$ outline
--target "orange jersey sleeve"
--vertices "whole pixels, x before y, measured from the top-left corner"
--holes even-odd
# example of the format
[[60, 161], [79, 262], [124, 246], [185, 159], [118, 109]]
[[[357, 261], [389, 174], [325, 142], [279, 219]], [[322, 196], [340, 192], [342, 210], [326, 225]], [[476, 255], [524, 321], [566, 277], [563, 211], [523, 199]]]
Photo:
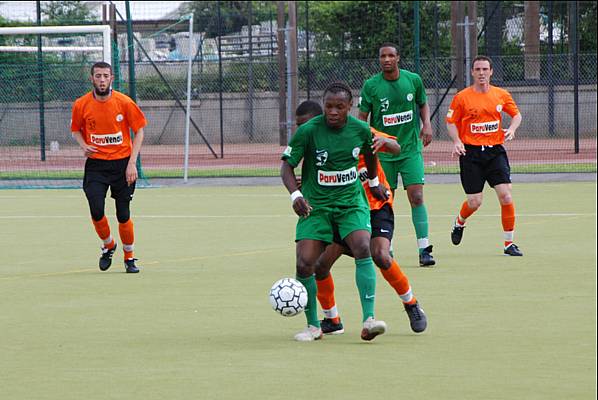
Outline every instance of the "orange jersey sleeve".
[[461, 141], [465, 144], [481, 146], [496, 145], [504, 143], [504, 136], [501, 113], [504, 111], [511, 116], [517, 115], [519, 111], [511, 96], [506, 90], [492, 86], [490, 86], [490, 90], [485, 93], [476, 92], [470, 87], [463, 90], [454, 97], [449, 108], [446, 118], [446, 122], [457, 126]]
[[109, 160], [126, 158], [130, 156], [132, 143], [129, 131], [130, 127], [135, 132], [146, 126], [146, 118], [135, 102], [127, 96], [114, 90], [108, 100], [103, 102], [96, 100], [91, 92], [76, 100], [72, 111], [71, 132], [81, 132], [86, 143], [94, 146], [99, 150], [90, 157], [94, 158]]
[[381, 208], [386, 204], [389, 204], [392, 208], [393, 202], [393, 196], [383, 170], [379, 161], [377, 163], [377, 173], [380, 184], [389, 189], [389, 197], [386, 201], [382, 201], [374, 197], [370, 189], [368, 182], [367, 166], [366, 165], [364, 156], [360, 154], [358, 165], [358, 175], [361, 182], [365, 190], [369, 205], [371, 210], [377, 210]]

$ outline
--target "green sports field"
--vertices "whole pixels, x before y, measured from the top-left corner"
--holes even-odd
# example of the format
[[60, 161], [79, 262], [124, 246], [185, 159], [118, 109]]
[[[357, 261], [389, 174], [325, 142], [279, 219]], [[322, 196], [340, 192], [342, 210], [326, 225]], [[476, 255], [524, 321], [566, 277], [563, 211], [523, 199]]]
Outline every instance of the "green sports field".
[[[451, 184], [426, 185], [426, 195], [437, 267], [429, 269], [418, 268], [415, 239], [405, 194], [400, 192], [395, 206], [397, 227], [394, 243], [395, 253], [430, 321], [426, 333], [414, 335], [398, 298], [378, 273], [377, 317], [388, 322], [389, 332], [370, 343], [359, 340], [361, 321], [352, 260], [343, 256], [334, 269], [338, 304], [347, 332], [312, 343], [294, 343], [292, 335], [304, 327], [304, 317], [284, 318], [271, 311], [267, 296], [271, 283], [284, 276], [294, 276], [294, 220], [288, 196], [281, 187], [217, 187], [159, 188], [138, 190], [132, 207], [136, 231], [136, 254], [143, 271], [136, 275], [125, 275], [120, 248], [112, 268], [105, 273], [98, 270], [99, 243], [89, 219], [86, 201], [81, 190], [0, 190], [0, 399], [413, 399], [438, 400], [467, 399], [595, 399], [596, 392], [596, 182], [581, 183], [524, 183], [513, 185], [517, 211], [516, 241], [526, 256], [516, 259], [502, 256], [502, 233], [497, 200], [489, 188], [482, 209], [471, 218], [459, 248], [450, 244], [449, 228], [463, 198], [460, 186]], [[106, 208], [116, 235], [113, 203]]]

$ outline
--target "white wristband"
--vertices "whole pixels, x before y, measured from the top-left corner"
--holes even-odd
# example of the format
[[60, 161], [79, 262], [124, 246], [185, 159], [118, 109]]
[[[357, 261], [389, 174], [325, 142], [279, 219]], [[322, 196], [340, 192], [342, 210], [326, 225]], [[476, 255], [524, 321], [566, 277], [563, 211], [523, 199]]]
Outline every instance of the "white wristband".
[[291, 202], [294, 203], [294, 201], [298, 198], [303, 197], [302, 193], [298, 190], [297, 190], [292, 193], [291, 194]]
[[375, 179], [368, 179], [368, 183], [369, 187], [374, 187], [379, 186], [379, 181], [378, 177], [373, 178]]

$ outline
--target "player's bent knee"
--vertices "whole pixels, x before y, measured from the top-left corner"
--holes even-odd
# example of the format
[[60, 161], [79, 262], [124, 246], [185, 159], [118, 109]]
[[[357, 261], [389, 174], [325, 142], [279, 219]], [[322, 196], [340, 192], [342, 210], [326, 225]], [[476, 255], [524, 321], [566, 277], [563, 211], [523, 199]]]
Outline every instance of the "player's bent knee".
[[323, 264], [318, 262], [315, 266], [315, 275], [317, 280], [321, 280], [327, 278], [330, 273], [330, 271], [332, 267], [332, 265]]
[[375, 251], [372, 253], [372, 257], [375, 264], [380, 268], [385, 270], [391, 267], [392, 261], [392, 260], [389, 254], [381, 251]]
[[303, 278], [307, 278], [311, 276], [315, 273], [315, 267], [316, 266], [311, 263], [310, 263], [305, 259], [300, 257], [297, 259], [296, 266], [296, 272], [299, 277]]
[[482, 202], [482, 200], [480, 199], [468, 199], [467, 203], [469, 208], [475, 211], [476, 210], [481, 206]]
[[104, 198], [98, 197], [91, 197], [93, 198], [88, 198], [88, 202], [91, 216], [94, 221], [100, 221], [104, 216], [104, 202], [105, 202]]
[[418, 193], [411, 196], [410, 196], [409, 200], [412, 207], [416, 207], [421, 206], [424, 202], [423, 193]]
[[316, 280], [323, 280], [327, 278], [330, 274], [330, 269], [323, 270], [319, 269], [316, 265], [316, 269], [315, 276]]
[[501, 204], [502, 205], [508, 205], [512, 203], [512, 196], [510, 195], [505, 195], [500, 197], [499, 196], [499, 201]]
[[130, 218], [130, 206], [129, 208], [130, 203], [129, 201], [123, 202], [118, 202], [117, 200], [116, 205], [116, 213], [117, 219], [119, 223], [126, 223]]
[[358, 243], [351, 249], [352, 251], [355, 259], [360, 259], [367, 258], [371, 257], [370, 249], [368, 243]]

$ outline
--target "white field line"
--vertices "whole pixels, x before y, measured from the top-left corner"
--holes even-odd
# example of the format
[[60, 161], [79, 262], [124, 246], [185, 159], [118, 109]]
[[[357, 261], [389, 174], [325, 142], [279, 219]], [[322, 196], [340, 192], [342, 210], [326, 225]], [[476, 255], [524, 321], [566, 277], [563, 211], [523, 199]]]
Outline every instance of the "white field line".
[[[193, 198], [205, 197], [210, 198], [221, 198], [226, 195], [222, 193], [166, 193], [160, 193], [160, 197]], [[289, 194], [279, 193], [281, 194], [253, 193], [235, 193], [234, 198], [240, 198], [244, 197], [249, 198], [288, 198]], [[9, 200], [38, 199], [48, 199], [48, 196], [32, 194], [33, 195], [0, 195], [0, 200]], [[85, 197], [82, 191], [80, 193], [69, 195], [63, 195], [51, 196], [52, 199], [81, 199], [85, 200]], [[150, 192], [143, 192], [138, 196], [142, 196], [146, 193], [152, 193]]]
[[[289, 251], [289, 247], [278, 247], [276, 248], [259, 249], [251, 251], [244, 251], [220, 254], [215, 254], [174, 259], [169, 259], [167, 263], [169, 264], [218, 258], [243, 257], [257, 255], [270, 254], [282, 251]], [[16, 274], [8, 276], [0, 276], [0, 282], [10, 280], [26, 278], [38, 278], [85, 273], [91, 273], [98, 272], [98, 268], [86, 268], [84, 269], [80, 269], [42, 273], [36, 273]], [[158, 266], [161, 264], [166, 264], [165, 262], [157, 261], [148, 261], [142, 263], [144, 267], [149, 265]]]
[[[133, 215], [133, 219], [249, 219], [272, 218], [296, 218], [296, 215], [290, 214], [267, 214], [245, 215], [210, 215], [192, 214], [190, 215]], [[6, 215], [4, 216], [0, 215], [0, 220], [53, 219], [89, 219], [89, 215]], [[596, 213], [548, 213], [541, 213], [519, 214], [515, 216], [525, 218], [550, 217], [577, 217], [596, 216]], [[475, 218], [493, 218], [500, 217], [500, 214], [476, 214]], [[454, 214], [430, 214], [429, 218], [443, 218], [454, 217]], [[411, 218], [411, 214], [395, 214], [395, 218]]]

